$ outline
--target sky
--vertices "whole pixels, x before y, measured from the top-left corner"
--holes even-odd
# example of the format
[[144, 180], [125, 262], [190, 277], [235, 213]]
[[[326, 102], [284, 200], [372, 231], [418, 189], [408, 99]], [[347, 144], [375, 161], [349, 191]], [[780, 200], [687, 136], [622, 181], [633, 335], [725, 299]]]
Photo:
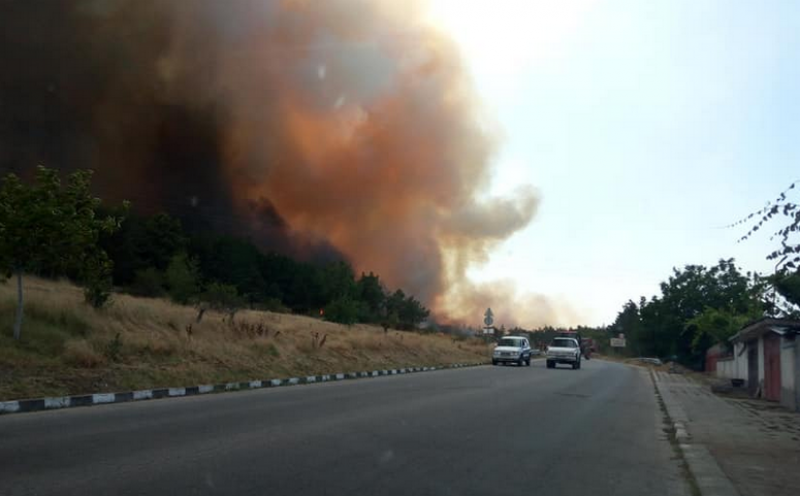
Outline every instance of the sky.
[[610, 324], [626, 300], [655, 295], [674, 267], [690, 264], [712, 265], [721, 258], [735, 258], [744, 271], [772, 272], [773, 264], [764, 257], [776, 245], [765, 235], [737, 244], [746, 228], [724, 228], [773, 199], [800, 175], [800, 1], [693, 0], [645, 1], [638, 0], [431, 0], [431, 21], [450, 33], [459, 45], [485, 109], [502, 136], [489, 195], [508, 194], [524, 183], [536, 187], [542, 202], [532, 223], [497, 249], [485, 265], [471, 269], [470, 276], [474, 281], [513, 280], [521, 292], [545, 294], [571, 308], [561, 324]]

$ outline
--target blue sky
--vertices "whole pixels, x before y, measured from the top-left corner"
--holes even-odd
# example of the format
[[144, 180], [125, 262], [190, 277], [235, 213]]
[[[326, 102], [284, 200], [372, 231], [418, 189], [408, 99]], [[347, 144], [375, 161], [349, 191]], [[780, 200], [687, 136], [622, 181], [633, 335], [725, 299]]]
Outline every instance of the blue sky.
[[763, 205], [800, 176], [800, 2], [728, 0], [651, 1], [631, 0], [590, 1], [432, 0], [436, 18], [459, 42], [485, 108], [501, 129], [503, 140], [497, 156], [492, 194], [505, 194], [522, 184], [533, 184], [543, 199], [535, 221], [496, 250], [487, 266], [474, 268], [470, 277], [480, 281], [499, 279], [514, 280], [522, 292], [542, 293], [565, 303], [575, 311], [561, 323], [609, 324], [625, 300], [654, 295], [673, 267], [691, 263], [712, 264], [720, 258], [734, 257], [745, 270], [771, 271], [772, 264], [763, 258], [773, 246], [766, 235], [737, 245], [743, 230], [721, 228]]

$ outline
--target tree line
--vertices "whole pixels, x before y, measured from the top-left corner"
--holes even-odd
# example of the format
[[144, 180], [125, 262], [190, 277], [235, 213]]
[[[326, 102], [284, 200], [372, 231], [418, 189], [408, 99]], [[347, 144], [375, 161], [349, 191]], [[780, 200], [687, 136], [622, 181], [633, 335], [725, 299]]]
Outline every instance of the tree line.
[[770, 225], [781, 224], [771, 232], [771, 239], [779, 241], [780, 247], [766, 255], [766, 260], [777, 261], [773, 274], [744, 273], [735, 264], [734, 259], [722, 259], [715, 266], [687, 265], [680, 269], [673, 269], [673, 274], [660, 285], [661, 295], [626, 302], [609, 329], [613, 333], [624, 333], [628, 342], [628, 349], [631, 354], [674, 358], [687, 365], [697, 368], [703, 368], [706, 350], [715, 344], [730, 347], [729, 339], [751, 321], [767, 316], [800, 319], [800, 203], [791, 200], [791, 194], [796, 191], [796, 181], [761, 209], [728, 226], [750, 225], [748, 231], [739, 241], [744, 242]]
[[660, 284], [661, 294], [650, 298], [641, 297], [637, 303], [631, 300], [624, 304], [610, 328], [613, 334], [621, 333], [625, 335], [628, 353], [637, 356], [647, 356], [673, 359], [693, 368], [703, 368], [707, 349], [716, 344], [727, 345], [729, 339], [747, 323], [770, 313], [769, 301], [764, 297], [767, 281], [762, 276], [752, 273], [742, 273], [733, 259], [723, 259], [713, 266], [691, 265], [673, 269], [673, 274]]
[[383, 324], [391, 328], [412, 329], [428, 317], [429, 311], [414, 297], [406, 294], [400, 289], [388, 291], [378, 275], [371, 272], [356, 277], [351, 265], [344, 261], [317, 264], [298, 261], [276, 252], [264, 252], [249, 239], [207, 232], [186, 233], [179, 220], [164, 213], [147, 216], [132, 213], [125, 217], [117, 231], [101, 237], [100, 243], [113, 263], [112, 277], [114, 285], [138, 296], [157, 297], [167, 296], [180, 304], [196, 304], [202, 308], [221, 307], [228, 309], [247, 308], [321, 316], [328, 320], [346, 324], [359, 322]]
[[371, 272], [357, 276], [346, 261], [318, 264], [298, 261], [282, 254], [262, 251], [252, 240], [210, 232], [187, 232], [180, 220], [165, 213], [142, 215], [133, 211], [129, 203], [109, 208], [91, 194], [91, 171], [72, 172], [63, 184], [57, 171], [39, 166], [33, 181], [29, 185], [13, 174], [4, 177], [0, 186], [0, 275], [16, 278], [18, 289], [18, 306], [13, 335], [19, 339], [23, 316], [24, 300], [22, 280], [25, 273], [47, 277], [67, 277], [84, 286], [87, 303], [99, 308], [108, 303], [114, 288], [135, 295], [149, 297], [167, 297], [180, 304], [197, 306], [199, 321], [207, 310], [226, 311], [232, 319], [237, 309], [248, 308], [313, 315], [344, 324], [360, 322], [381, 324], [384, 328], [414, 329], [429, 316], [429, 312], [420, 301], [398, 289], [390, 292], [377, 275]]

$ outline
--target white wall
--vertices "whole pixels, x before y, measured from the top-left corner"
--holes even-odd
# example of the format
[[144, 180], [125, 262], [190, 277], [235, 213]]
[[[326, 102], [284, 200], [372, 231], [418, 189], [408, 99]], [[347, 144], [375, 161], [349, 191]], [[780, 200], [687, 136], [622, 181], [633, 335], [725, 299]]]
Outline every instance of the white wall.
[[737, 374], [737, 361], [734, 359], [722, 359], [717, 361], [716, 376], [720, 378], [725, 378], [729, 379], [740, 378]]
[[745, 343], [736, 343], [734, 346], [734, 357], [736, 365], [735, 378], [739, 378], [747, 380], [748, 368], [748, 355]]
[[796, 341], [790, 341], [782, 337], [781, 340], [781, 353], [780, 357], [781, 363], [781, 404], [792, 409], [797, 409], [797, 401], [795, 387], [795, 369], [797, 365], [795, 361], [796, 354], [795, 349], [796, 345]]
[[736, 379], [742, 379], [747, 380], [748, 360], [747, 353], [744, 343], [734, 343], [733, 358], [718, 360], [717, 365], [717, 370], [716, 375], [721, 378]]

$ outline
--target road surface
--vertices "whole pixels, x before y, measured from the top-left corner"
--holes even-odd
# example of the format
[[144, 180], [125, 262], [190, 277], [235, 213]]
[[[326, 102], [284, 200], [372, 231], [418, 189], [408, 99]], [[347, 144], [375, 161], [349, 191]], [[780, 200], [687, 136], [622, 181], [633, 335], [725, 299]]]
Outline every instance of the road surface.
[[582, 370], [548, 370], [540, 359], [528, 367], [481, 367], [351, 381], [6, 416], [0, 417], [0, 495], [15, 495], [281, 495], [613, 495], [688, 495], [687, 485], [662, 428], [663, 417], [656, 400], [650, 378], [645, 371], [599, 360], [585, 361]]

